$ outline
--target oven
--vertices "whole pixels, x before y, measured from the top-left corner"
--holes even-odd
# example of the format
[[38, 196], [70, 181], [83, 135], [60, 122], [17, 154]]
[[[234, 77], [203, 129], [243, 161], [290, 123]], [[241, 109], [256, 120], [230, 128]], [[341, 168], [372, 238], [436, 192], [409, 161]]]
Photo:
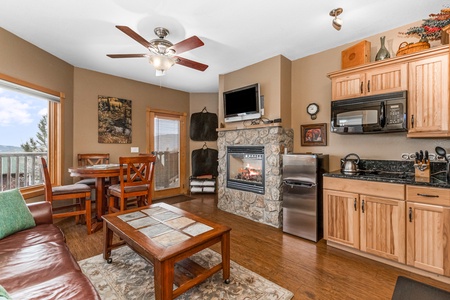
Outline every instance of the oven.
[[396, 132], [407, 131], [407, 91], [362, 97], [344, 100], [333, 101], [331, 105], [331, 132], [342, 134], [386, 133], [391, 132]]

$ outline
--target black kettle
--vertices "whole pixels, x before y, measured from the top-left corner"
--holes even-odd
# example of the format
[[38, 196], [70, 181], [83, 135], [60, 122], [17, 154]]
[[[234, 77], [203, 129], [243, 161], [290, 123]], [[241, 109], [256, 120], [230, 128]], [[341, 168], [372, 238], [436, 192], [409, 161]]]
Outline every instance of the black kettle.
[[[351, 153], [347, 155], [342, 159], [341, 160], [341, 170], [343, 173], [354, 174], [358, 172], [359, 172], [358, 165], [360, 158], [357, 154], [353, 153]], [[349, 159], [350, 156], [355, 156], [356, 158], [356, 160], [352, 159]]]

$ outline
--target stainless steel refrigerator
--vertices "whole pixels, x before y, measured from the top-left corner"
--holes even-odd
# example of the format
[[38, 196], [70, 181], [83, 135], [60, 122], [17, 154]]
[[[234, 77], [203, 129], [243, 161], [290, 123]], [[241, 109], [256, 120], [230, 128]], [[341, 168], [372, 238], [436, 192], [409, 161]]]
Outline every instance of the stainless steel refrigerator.
[[295, 235], [316, 242], [320, 240], [323, 236], [323, 223], [322, 174], [328, 172], [329, 160], [329, 156], [321, 154], [284, 154], [283, 159], [283, 232]]

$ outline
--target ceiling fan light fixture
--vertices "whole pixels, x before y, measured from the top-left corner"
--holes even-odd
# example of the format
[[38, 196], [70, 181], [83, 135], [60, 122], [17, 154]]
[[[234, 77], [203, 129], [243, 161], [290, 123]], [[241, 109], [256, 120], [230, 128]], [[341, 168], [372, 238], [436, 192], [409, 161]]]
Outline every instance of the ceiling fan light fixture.
[[334, 28], [339, 31], [341, 28], [343, 23], [342, 19], [338, 18], [338, 17], [343, 11], [343, 9], [341, 8], [338, 8], [331, 10], [329, 14], [334, 17], [332, 24], [333, 28]]
[[153, 66], [156, 70], [156, 76], [161, 76], [165, 75], [165, 71], [166, 71], [172, 67], [175, 63], [175, 59], [169, 56], [159, 54], [155, 54], [155, 55], [150, 56], [149, 61]]

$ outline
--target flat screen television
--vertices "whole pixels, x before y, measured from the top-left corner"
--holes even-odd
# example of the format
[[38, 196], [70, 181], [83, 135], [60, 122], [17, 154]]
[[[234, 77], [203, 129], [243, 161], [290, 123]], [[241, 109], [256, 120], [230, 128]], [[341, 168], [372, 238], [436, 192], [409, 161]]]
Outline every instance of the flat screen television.
[[233, 122], [261, 118], [260, 87], [259, 82], [251, 85], [228, 91], [223, 92], [224, 114], [224, 122]]

